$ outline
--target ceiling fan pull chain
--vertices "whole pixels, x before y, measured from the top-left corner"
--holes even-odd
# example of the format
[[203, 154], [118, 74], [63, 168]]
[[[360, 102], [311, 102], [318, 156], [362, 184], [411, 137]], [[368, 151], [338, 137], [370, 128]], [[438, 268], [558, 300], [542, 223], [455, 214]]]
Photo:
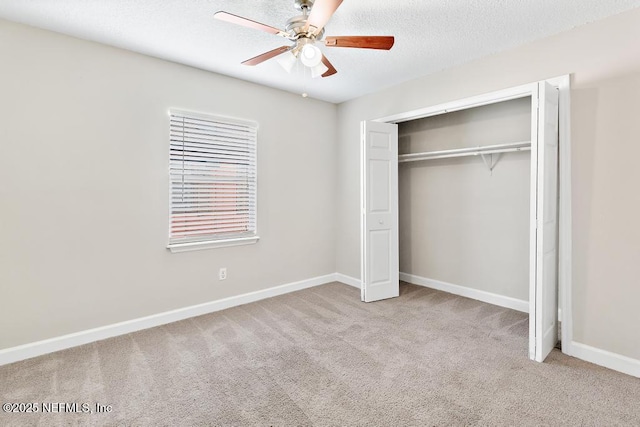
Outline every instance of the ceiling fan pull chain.
[[303, 98], [307, 98], [308, 97], [307, 88], [307, 67], [305, 66], [302, 67], [303, 71], [303, 87], [302, 96]]

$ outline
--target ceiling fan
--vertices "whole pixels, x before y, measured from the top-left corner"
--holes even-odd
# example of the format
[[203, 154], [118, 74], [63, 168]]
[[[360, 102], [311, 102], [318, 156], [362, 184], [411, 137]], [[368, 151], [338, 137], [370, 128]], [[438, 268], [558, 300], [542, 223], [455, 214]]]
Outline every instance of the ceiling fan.
[[323, 40], [325, 26], [340, 5], [343, 0], [294, 0], [294, 6], [303, 14], [289, 19], [286, 24], [285, 31], [246, 18], [222, 11], [217, 12], [214, 17], [220, 20], [247, 27], [256, 29], [289, 39], [295, 44], [280, 47], [242, 62], [243, 65], [254, 66], [280, 55], [287, 53], [277, 61], [289, 72], [299, 59], [307, 67], [311, 69], [312, 77], [328, 77], [338, 72], [315, 44], [321, 42], [328, 47], [362, 48], [369, 49], [390, 50], [394, 43], [394, 36], [328, 36]]

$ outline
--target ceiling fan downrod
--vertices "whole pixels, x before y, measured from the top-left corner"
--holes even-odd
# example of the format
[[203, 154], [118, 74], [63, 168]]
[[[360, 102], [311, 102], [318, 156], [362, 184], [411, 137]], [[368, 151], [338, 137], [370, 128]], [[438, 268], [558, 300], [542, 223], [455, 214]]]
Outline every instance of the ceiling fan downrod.
[[[287, 21], [286, 27], [286, 31], [290, 36], [290, 40], [295, 41], [303, 39], [307, 39], [313, 42], [321, 40], [324, 33], [324, 28], [315, 35], [307, 26], [308, 18], [314, 4], [314, 0], [294, 0], [294, 7], [302, 13], [302, 15], [293, 17]], [[303, 46], [297, 46], [300, 48]]]

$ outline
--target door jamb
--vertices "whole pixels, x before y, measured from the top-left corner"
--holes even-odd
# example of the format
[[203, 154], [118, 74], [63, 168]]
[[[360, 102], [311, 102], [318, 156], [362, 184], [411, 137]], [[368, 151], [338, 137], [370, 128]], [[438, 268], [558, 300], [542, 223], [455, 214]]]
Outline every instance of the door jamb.
[[[572, 229], [571, 206], [571, 139], [570, 116], [571, 75], [566, 75], [544, 80], [559, 89], [559, 198], [558, 207], [559, 211], [558, 226], [558, 280], [560, 313], [558, 317], [562, 324], [561, 331], [562, 352], [568, 355], [573, 355], [572, 277]], [[535, 95], [537, 88], [537, 82], [519, 86], [418, 109], [384, 117], [372, 120], [378, 122], [397, 123], [444, 114], [452, 112], [506, 101]]]

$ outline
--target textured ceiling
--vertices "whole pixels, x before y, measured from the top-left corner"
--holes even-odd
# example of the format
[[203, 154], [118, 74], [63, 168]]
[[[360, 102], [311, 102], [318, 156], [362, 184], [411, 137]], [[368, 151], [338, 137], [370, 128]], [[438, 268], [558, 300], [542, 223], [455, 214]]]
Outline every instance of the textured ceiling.
[[240, 66], [242, 61], [288, 43], [287, 39], [213, 19], [214, 11], [223, 10], [283, 29], [287, 19], [300, 13], [293, 8], [293, 0], [57, 0], [0, 0], [0, 17], [10, 20], [130, 50], [297, 93], [307, 92], [310, 97], [337, 103], [556, 33], [640, 6], [640, 0], [404, 0], [345, 0], [326, 27], [326, 35], [394, 35], [397, 41], [391, 51], [383, 51], [320, 47], [338, 70], [336, 75], [322, 79], [312, 79], [299, 71], [288, 75], [274, 59], [254, 67]]

